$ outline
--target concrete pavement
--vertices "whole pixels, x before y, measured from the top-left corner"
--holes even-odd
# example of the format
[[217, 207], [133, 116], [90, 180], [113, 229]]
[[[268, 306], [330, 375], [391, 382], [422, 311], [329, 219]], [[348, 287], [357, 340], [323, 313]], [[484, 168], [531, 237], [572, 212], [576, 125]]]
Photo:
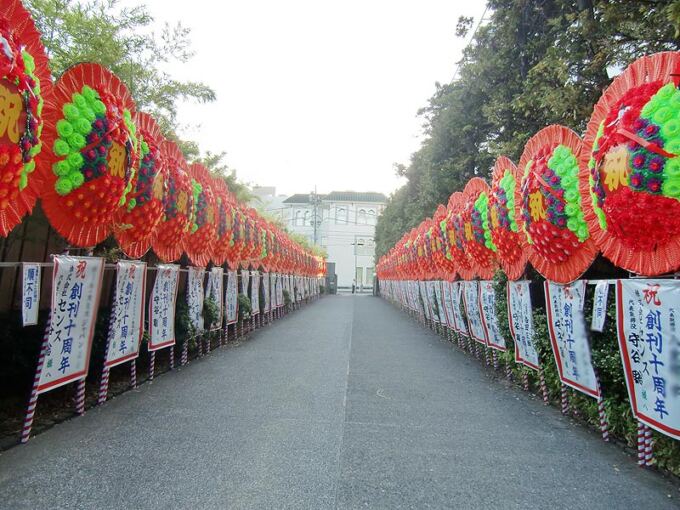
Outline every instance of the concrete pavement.
[[239, 346], [214, 351], [211, 355], [121, 396], [79, 418], [63, 423], [0, 456], [0, 508], [391, 508], [676, 508], [680, 492], [668, 480], [638, 468], [628, 455], [519, 390], [500, 383], [477, 362], [408, 319], [383, 300], [367, 295], [328, 296], [260, 331]]

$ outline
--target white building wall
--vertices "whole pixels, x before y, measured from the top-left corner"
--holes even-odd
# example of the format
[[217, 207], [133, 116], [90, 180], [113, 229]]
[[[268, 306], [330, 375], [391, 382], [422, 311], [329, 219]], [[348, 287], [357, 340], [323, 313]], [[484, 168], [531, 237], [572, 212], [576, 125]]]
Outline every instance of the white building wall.
[[[355, 278], [358, 286], [371, 287], [373, 281], [375, 249], [375, 227], [379, 214], [383, 211], [384, 203], [374, 202], [356, 202], [324, 201], [317, 208], [317, 215], [321, 218], [317, 231], [317, 243], [328, 251], [328, 262], [335, 262], [339, 287], [350, 288]], [[285, 214], [289, 231], [305, 235], [313, 243], [314, 229], [312, 224], [313, 208], [311, 204], [292, 204], [288, 203]]]

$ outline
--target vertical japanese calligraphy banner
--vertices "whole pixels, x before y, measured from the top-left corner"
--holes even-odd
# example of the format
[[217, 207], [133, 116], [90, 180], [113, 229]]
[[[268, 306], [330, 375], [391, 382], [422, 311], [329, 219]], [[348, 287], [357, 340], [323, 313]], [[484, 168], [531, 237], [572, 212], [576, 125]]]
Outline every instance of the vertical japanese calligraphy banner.
[[175, 344], [175, 317], [176, 301], [178, 288], [179, 266], [171, 264], [162, 264], [157, 266], [157, 273], [149, 304], [149, 337], [148, 350], [153, 351], [165, 348]]
[[420, 294], [420, 300], [422, 303], [422, 308], [425, 316], [428, 321], [431, 317], [431, 312], [429, 296], [427, 289], [426, 281], [418, 281], [419, 288]]
[[111, 311], [109, 330], [108, 347], [105, 360], [105, 365], [111, 367], [138, 357], [140, 344], [144, 327], [144, 313], [146, 270], [146, 263], [138, 261], [118, 261], [117, 266], [117, 274], [114, 293], [115, 299]]
[[260, 279], [260, 275], [258, 271], [253, 271], [251, 275], [251, 312], [253, 316], [260, 314], [259, 289]]
[[451, 293], [452, 291], [451, 287], [450, 282], [446, 281], [441, 281], [441, 291], [443, 304], [444, 314], [447, 326], [448, 327], [455, 330], [453, 315], [453, 301]]
[[479, 300], [481, 308], [481, 312], [482, 323], [488, 343], [489, 347], [502, 351], [506, 351], [506, 342], [499, 329], [496, 311], [496, 299], [494, 287], [494, 281], [479, 281]]
[[246, 296], [250, 295], [249, 294], [249, 278], [250, 274], [249, 270], [243, 269], [241, 271], [241, 293]]
[[411, 304], [411, 309], [415, 312], [422, 313], [419, 297], [419, 285], [417, 281], [412, 280], [408, 282], [409, 284], [409, 288]]
[[278, 281], [278, 275], [275, 273], [269, 273], [270, 277], [270, 307], [273, 311], [277, 306], [277, 298], [276, 294]]
[[192, 326], [198, 331], [204, 331], [203, 307], [204, 303], [204, 289], [203, 284], [205, 272], [205, 268], [200, 267], [188, 266], [187, 290], [187, 303], [189, 311], [189, 316]]
[[462, 282], [463, 292], [463, 298], [470, 334], [475, 341], [482, 343], [486, 345], [487, 341], [485, 334], [486, 333], [482, 322], [479, 296], [478, 281], [466, 281]]
[[444, 309], [444, 305], [442, 297], [441, 284], [443, 283], [440, 281], [433, 281], [432, 284], [434, 292], [434, 296], [437, 302], [437, 317], [439, 323], [446, 323], [445, 313]]
[[609, 288], [609, 281], [598, 281], [595, 287], [593, 302], [593, 309], [591, 323], [591, 330], [601, 332], [603, 331], [606, 317], [608, 292]]
[[680, 379], [679, 375], [680, 331], [680, 280], [643, 280], [632, 279], [616, 281], [616, 300], [619, 346], [633, 414], [639, 421], [675, 439], [680, 439]]
[[217, 305], [219, 312], [217, 323], [212, 325], [211, 327], [220, 329], [222, 323], [224, 314], [223, 312], [224, 308], [223, 297], [224, 296], [223, 289], [223, 279], [224, 273], [222, 267], [213, 267], [208, 274], [208, 280], [206, 290], [206, 298], [210, 298]]
[[283, 280], [282, 276], [277, 274], [276, 293], [277, 307], [282, 307], [284, 303], [283, 294]]
[[544, 282], [546, 295], [547, 317], [551, 343], [561, 382], [595, 398], [599, 397], [599, 388], [592, 363], [591, 354], [582, 307], [584, 299], [586, 282], [582, 279], [567, 285], [561, 285], [549, 282]]
[[227, 284], [225, 292], [226, 319], [227, 325], [234, 324], [238, 321], [238, 294], [237, 283], [238, 277], [236, 271], [228, 271], [227, 276]]
[[536, 370], [540, 370], [540, 363], [537, 349], [534, 340], [534, 333], [531, 298], [530, 293], [530, 281], [507, 281], [507, 294], [509, 325], [510, 329], [515, 345], [515, 361], [529, 368]]
[[88, 371], [93, 335], [100, 295], [104, 265], [103, 258], [87, 257], [55, 256], [52, 283], [51, 319], [47, 339], [47, 349], [42, 370], [40, 374], [37, 392], [41, 393], [86, 377]]
[[267, 313], [271, 310], [270, 295], [271, 297], [270, 290], [270, 282], [269, 273], [263, 273], [262, 276], [264, 304], [263, 312]]
[[40, 294], [41, 268], [40, 264], [34, 263], [22, 263], [22, 322], [23, 326], [36, 325], [38, 321]]
[[469, 336], [467, 324], [461, 309], [463, 290], [463, 282], [453, 282], [451, 285], [451, 291], [453, 302], [453, 309], [454, 329], [463, 336]]
[[[275, 301], [276, 300], [275, 287], [276, 281], [274, 273], [269, 273], [269, 290], [270, 294], [269, 298], [270, 308], [272, 311], [276, 308]], [[305, 288], [304, 283], [303, 279], [303, 288]]]

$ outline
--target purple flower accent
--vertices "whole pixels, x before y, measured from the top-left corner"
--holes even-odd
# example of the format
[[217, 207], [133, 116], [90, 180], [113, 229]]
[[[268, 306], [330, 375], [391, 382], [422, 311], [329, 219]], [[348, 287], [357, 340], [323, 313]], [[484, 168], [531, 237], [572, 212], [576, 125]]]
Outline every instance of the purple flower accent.
[[640, 130], [644, 128], [648, 125], [648, 121], [645, 119], [641, 118], [637, 118], [634, 122], [632, 127], [636, 130]]
[[659, 156], [654, 156], [650, 162], [649, 161], [648, 167], [651, 172], [658, 173], [662, 171], [664, 166], [664, 159]]
[[564, 204], [561, 202], [560, 202], [556, 204], [556, 210], [560, 213], [564, 212]]
[[628, 149], [632, 152], [634, 152], [640, 149], [641, 147], [638, 143], [634, 141], [630, 141], [628, 144]]
[[651, 178], [647, 180], [647, 189], [652, 192], [655, 193], [660, 192], [662, 183], [660, 179], [656, 178]]
[[664, 142], [662, 138], [658, 137], [654, 138], [649, 139], [649, 142], [658, 146], [658, 147], [662, 147], [664, 146]]
[[659, 131], [659, 126], [658, 126], [654, 124], [649, 124], [648, 126], [644, 128], [644, 132], [646, 136], [652, 136], [656, 135]]
[[563, 217], [559, 217], [557, 220], [557, 226], [562, 227], [564, 227], [566, 224], [566, 219]]
[[635, 173], [630, 176], [630, 184], [633, 188], [638, 189], [642, 188], [643, 181], [643, 177], [641, 173]]
[[646, 158], [643, 154], [636, 154], [633, 159], [632, 163], [634, 168], [641, 168], [644, 166]]

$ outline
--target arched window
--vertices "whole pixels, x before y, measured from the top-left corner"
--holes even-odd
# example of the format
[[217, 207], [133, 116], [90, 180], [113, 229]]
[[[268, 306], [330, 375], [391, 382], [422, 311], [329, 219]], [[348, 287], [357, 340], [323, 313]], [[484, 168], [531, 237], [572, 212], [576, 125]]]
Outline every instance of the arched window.
[[368, 217], [367, 219], [367, 223], [371, 225], [377, 224], [376, 223], [376, 214], [375, 210], [371, 209], [370, 208], [367, 212]]
[[357, 215], [357, 224], [367, 224], [367, 215], [366, 210], [362, 208], [358, 210]]
[[306, 210], [304, 213], [303, 225], [305, 226], [309, 226], [311, 224], [310, 217], [311, 214], [309, 210]]
[[347, 222], [347, 208], [345, 207], [337, 207], [336, 210], [336, 224], [346, 224]]
[[299, 225], [302, 220], [302, 211], [298, 210], [295, 213], [293, 221], [293, 225], [295, 226]]

